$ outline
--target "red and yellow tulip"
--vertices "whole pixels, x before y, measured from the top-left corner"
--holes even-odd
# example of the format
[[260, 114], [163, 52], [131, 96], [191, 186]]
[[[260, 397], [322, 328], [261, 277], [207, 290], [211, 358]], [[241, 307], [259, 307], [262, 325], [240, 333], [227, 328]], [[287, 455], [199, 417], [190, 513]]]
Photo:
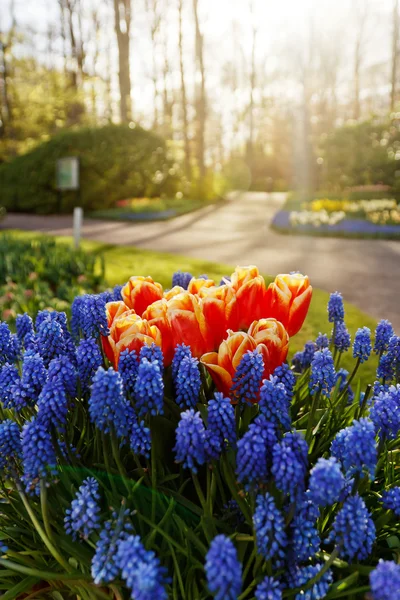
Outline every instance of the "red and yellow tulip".
[[146, 277], [140, 276], [132, 276], [122, 289], [121, 292], [122, 299], [129, 308], [134, 309], [137, 314], [141, 316], [145, 309], [154, 302], [163, 298], [163, 289], [161, 285], [153, 280], [150, 276]]
[[264, 311], [268, 316], [276, 319], [282, 323], [290, 336], [295, 335], [301, 328], [306, 317], [310, 304], [312, 296], [312, 288], [309, 281], [309, 278], [298, 273], [292, 274], [282, 274], [277, 276], [274, 282], [270, 284], [266, 293]]

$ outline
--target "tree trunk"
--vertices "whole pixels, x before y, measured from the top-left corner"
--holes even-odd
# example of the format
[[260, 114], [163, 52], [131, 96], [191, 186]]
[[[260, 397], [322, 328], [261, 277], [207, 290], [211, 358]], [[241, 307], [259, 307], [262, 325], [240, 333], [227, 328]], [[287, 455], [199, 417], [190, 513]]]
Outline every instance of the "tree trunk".
[[[256, 43], [257, 31], [255, 26], [253, 26], [252, 44], [251, 61], [250, 84], [249, 118], [249, 135], [247, 151], [247, 157], [249, 164], [251, 170], [252, 168], [253, 159], [254, 153], [254, 92], [256, 85], [256, 68], [255, 61]], [[253, 6], [251, 3], [251, 13], [253, 16]]]
[[393, 11], [393, 24], [392, 47], [392, 53], [391, 76], [391, 85], [390, 108], [391, 112], [393, 112], [395, 107], [396, 100], [397, 84], [397, 68], [398, 60], [399, 28], [399, 13], [398, 15], [399, 4], [398, 0], [394, 0]]
[[198, 14], [198, 0], [193, 0], [193, 9], [194, 13], [196, 37], [195, 36], [196, 58], [196, 125], [197, 159], [200, 181], [200, 190], [204, 184], [205, 170], [205, 136], [206, 114], [205, 72], [203, 50], [203, 36], [200, 29]]
[[183, 53], [183, 41], [182, 18], [183, 0], [179, 0], [179, 52], [180, 70], [181, 92], [182, 111], [183, 123], [183, 134], [185, 158], [185, 174], [189, 182], [191, 179], [191, 156], [189, 134], [187, 97], [186, 90], [184, 66]]
[[119, 56], [119, 73], [120, 105], [120, 117], [122, 123], [129, 123], [131, 119], [131, 98], [130, 94], [131, 90], [130, 69], [130, 36], [131, 14], [131, 0], [114, 0], [115, 24], [115, 29], [117, 37]]

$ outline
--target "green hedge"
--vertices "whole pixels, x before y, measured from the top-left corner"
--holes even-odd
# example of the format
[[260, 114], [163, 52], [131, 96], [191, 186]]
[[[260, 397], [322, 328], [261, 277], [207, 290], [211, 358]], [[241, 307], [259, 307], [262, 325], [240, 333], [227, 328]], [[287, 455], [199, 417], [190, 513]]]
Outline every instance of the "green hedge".
[[174, 195], [181, 185], [177, 166], [169, 155], [164, 140], [158, 136], [139, 127], [132, 129], [124, 125], [108, 125], [101, 128], [84, 128], [62, 132], [48, 141], [40, 145], [30, 152], [0, 166], [0, 204], [10, 211], [46, 213], [57, 212], [70, 212], [77, 201], [76, 192], [63, 192], [61, 197], [56, 193], [56, 159], [69, 156], [77, 156], [80, 160], [81, 192], [81, 204], [87, 211], [112, 207], [116, 200], [130, 197]]
[[[347, 124], [333, 131], [322, 144], [322, 153], [324, 160], [321, 170], [319, 185], [320, 189], [332, 190], [336, 193], [357, 186], [366, 186], [383, 184], [389, 186], [393, 190], [385, 195], [392, 197], [400, 192], [400, 120], [396, 114], [389, 117]], [[365, 197], [365, 192], [360, 191], [360, 195]]]

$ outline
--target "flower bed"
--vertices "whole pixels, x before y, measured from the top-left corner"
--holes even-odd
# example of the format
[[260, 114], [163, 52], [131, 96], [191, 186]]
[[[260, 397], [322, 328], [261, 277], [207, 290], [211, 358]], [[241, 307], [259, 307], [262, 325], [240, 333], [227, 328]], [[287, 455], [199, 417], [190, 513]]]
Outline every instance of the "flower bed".
[[[0, 525], [0, 583], [4, 598], [96, 598], [148, 600], [178, 599], [278, 599], [363, 598], [368, 591], [374, 600], [396, 599], [400, 593], [399, 539], [400, 479], [398, 458], [400, 434], [400, 340], [386, 320], [378, 325], [373, 343], [368, 328], [358, 330], [352, 348], [354, 367], [350, 375], [339, 368], [350, 347], [341, 295], [331, 295], [327, 318], [333, 329], [331, 340], [323, 334], [294, 356], [292, 369], [285, 363], [290, 339], [301, 329], [313, 293], [307, 278], [298, 274], [280, 275], [267, 287], [255, 267], [239, 268], [219, 285], [205, 277], [193, 278], [188, 273], [175, 273], [172, 290], [166, 291], [149, 277], [132, 277], [127, 284], [104, 294], [78, 296], [73, 303], [70, 326], [63, 312], [40, 311], [34, 324], [28, 314], [17, 317], [17, 334], [13, 336], [4, 322], [0, 326], [0, 392], [1, 396], [0, 459], [2, 478]], [[363, 390], [356, 383], [359, 365], [368, 361], [373, 350], [380, 357], [377, 379]]]
[[104, 266], [101, 260], [91, 253], [74, 250], [68, 246], [60, 246], [51, 238], [43, 237], [32, 239], [21, 239], [5, 234], [0, 237], [0, 318], [13, 324], [17, 313], [27, 311], [34, 318], [38, 311], [47, 308], [68, 311], [70, 304], [75, 296], [84, 291], [97, 290], [104, 280]]
[[318, 235], [340, 235], [352, 237], [391, 237], [396, 238], [400, 236], [400, 211], [396, 199], [386, 199], [354, 200], [321, 198], [300, 205], [301, 210], [281, 210], [275, 216], [271, 226], [286, 233], [298, 233]]

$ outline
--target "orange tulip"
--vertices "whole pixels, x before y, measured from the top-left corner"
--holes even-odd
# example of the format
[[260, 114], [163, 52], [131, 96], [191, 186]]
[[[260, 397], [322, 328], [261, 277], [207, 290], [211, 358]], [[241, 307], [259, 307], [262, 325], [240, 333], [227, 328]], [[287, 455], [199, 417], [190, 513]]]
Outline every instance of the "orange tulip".
[[[152, 325], [135, 313], [125, 314], [117, 319], [115, 319], [110, 329], [110, 334], [107, 339], [109, 345], [105, 347], [107, 356], [116, 369], [117, 368], [120, 354], [124, 349], [135, 350], [138, 354], [142, 346], [154, 343], [161, 347], [162, 343], [161, 333], [157, 327]], [[108, 352], [106, 348], [110, 348]]]
[[222, 342], [219, 347], [218, 352], [211, 352], [204, 354], [201, 358], [201, 362], [205, 365], [213, 380], [218, 390], [228, 397], [231, 395], [231, 389], [235, 373], [244, 354], [248, 351], [252, 351], [256, 349], [256, 342], [251, 336], [244, 332], [237, 332], [229, 331], [227, 339]]
[[108, 328], [110, 328], [114, 320], [118, 318], [127, 312], [131, 313], [136, 312], [131, 309], [122, 301], [114, 301], [106, 304], [105, 309], [106, 307], [106, 312]]
[[276, 367], [280, 365], [286, 360], [289, 344], [289, 336], [283, 325], [275, 319], [262, 319], [252, 323], [248, 331], [248, 333], [255, 341], [263, 356], [264, 364], [264, 372], [263, 377], [267, 378], [272, 374]]
[[306, 317], [310, 305], [312, 294], [312, 288], [309, 281], [309, 278], [298, 273], [292, 274], [282, 274], [277, 276], [274, 282], [269, 285], [266, 295], [264, 312], [269, 316], [275, 318], [283, 324], [290, 336], [295, 335], [301, 328]]
[[168, 319], [167, 314], [168, 304], [167, 300], [164, 298], [152, 304], [144, 311], [143, 318], [148, 322], [150, 326], [156, 326], [161, 333], [162, 341], [162, 348], [164, 359], [164, 365], [168, 366], [172, 361], [174, 353], [174, 348], [171, 325]]
[[202, 308], [202, 301], [196, 296], [187, 292], [175, 296], [168, 301], [167, 316], [169, 322], [171, 326], [173, 346], [175, 348], [177, 344], [184, 343], [190, 346], [193, 356], [199, 357], [206, 352], [211, 350], [213, 346], [213, 342], [212, 335], [207, 326], [204, 314]]
[[177, 295], [181, 293], [184, 293], [186, 290], [180, 286], [177, 285], [170, 289], [171, 290], [164, 291], [163, 297], [167, 300], [168, 300]]
[[208, 288], [206, 287], [200, 289], [199, 296], [202, 300], [202, 306], [207, 326], [212, 337], [214, 349], [218, 348], [223, 339], [227, 337], [227, 330], [230, 329], [234, 331], [238, 330], [239, 315], [236, 295], [231, 286], [225, 285], [221, 286]]
[[239, 328], [243, 329], [247, 329], [252, 322], [265, 316], [264, 307], [266, 288], [264, 278], [260, 275], [257, 267], [253, 266], [247, 267], [237, 267], [231, 277], [231, 285], [236, 292], [239, 314]]
[[192, 294], [198, 294], [202, 289], [207, 288], [215, 287], [215, 283], [213, 280], [209, 279], [197, 278], [199, 279], [193, 278], [189, 282], [188, 286], [187, 291]]
[[[105, 307], [106, 311], [107, 323], [108, 329], [111, 330], [114, 321], [123, 316], [127, 317], [127, 316], [131, 314], [135, 314], [135, 311], [126, 306], [124, 302], [120, 301], [108, 302]], [[114, 363], [114, 352], [113, 347], [110, 342], [110, 336], [102, 336], [101, 339], [104, 351], [106, 355], [110, 362]]]
[[151, 277], [133, 276], [121, 290], [121, 295], [123, 300], [128, 307], [135, 310], [138, 315], [142, 315], [144, 311], [149, 305], [163, 297], [163, 289], [160, 283], [154, 282]]

